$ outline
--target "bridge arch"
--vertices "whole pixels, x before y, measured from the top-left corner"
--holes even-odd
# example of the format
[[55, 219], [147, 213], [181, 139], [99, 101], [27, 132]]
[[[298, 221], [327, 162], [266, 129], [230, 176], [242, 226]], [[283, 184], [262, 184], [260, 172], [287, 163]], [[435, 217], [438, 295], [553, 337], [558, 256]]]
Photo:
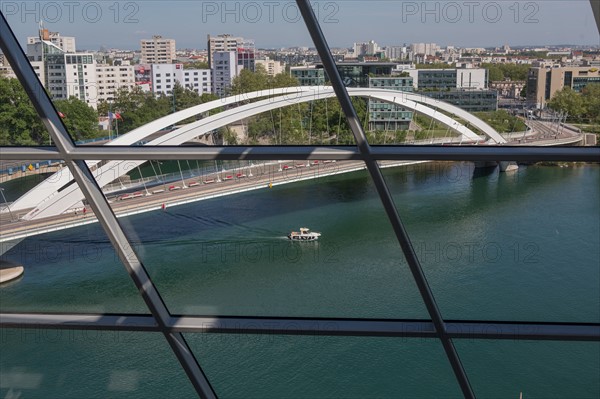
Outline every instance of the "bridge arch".
[[[168, 126], [190, 117], [228, 104], [237, 103], [252, 98], [271, 96], [276, 92], [278, 96], [239, 107], [217, 114], [193, 123], [159, 137], [147, 144], [151, 146], [170, 145], [179, 145], [191, 139], [205, 134], [239, 120], [288, 105], [328, 98], [336, 96], [331, 87], [321, 87], [280, 88], [275, 91], [256, 92], [203, 104], [160, 119], [133, 131], [113, 141], [110, 145], [123, 145], [136, 143], [161, 129], [163, 125]], [[80, 203], [84, 197], [77, 185], [64, 188], [58, 193], [58, 190], [67, 185], [71, 179], [70, 172], [66, 171], [57, 179], [49, 179], [51, 183], [42, 182], [39, 186], [45, 185], [43, 189], [36, 187], [14, 203], [23, 208], [36, 207], [24, 217], [33, 220], [62, 213]], [[410, 109], [414, 109], [437, 120], [471, 142], [481, 139], [473, 131], [444, 114], [426, 105], [418, 103], [412, 99], [425, 100], [420, 96], [404, 92], [375, 89], [348, 89], [351, 96], [368, 97], [394, 103]], [[115, 180], [146, 161], [111, 161], [95, 169], [94, 173], [99, 185], [103, 186]], [[466, 119], [482, 130], [489, 128], [503, 140], [493, 129], [477, 118], [454, 106], [433, 100], [435, 106]], [[38, 202], [42, 192], [50, 193], [43, 201], [27, 206], [22, 205], [33, 197]]]

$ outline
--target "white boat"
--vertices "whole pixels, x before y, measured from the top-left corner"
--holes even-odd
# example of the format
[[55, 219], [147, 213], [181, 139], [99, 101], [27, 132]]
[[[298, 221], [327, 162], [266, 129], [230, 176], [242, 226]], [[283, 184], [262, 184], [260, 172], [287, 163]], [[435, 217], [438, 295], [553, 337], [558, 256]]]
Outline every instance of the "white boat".
[[288, 236], [289, 239], [295, 241], [313, 241], [318, 240], [318, 239], [321, 235], [321, 233], [313, 232], [309, 231], [311, 230], [307, 228], [300, 228], [300, 232], [296, 232], [292, 231]]

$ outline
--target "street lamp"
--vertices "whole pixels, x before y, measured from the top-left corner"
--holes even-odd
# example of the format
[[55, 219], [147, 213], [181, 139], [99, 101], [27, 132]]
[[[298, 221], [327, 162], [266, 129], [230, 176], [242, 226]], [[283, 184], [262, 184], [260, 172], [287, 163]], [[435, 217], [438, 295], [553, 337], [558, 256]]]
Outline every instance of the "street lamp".
[[4, 194], [4, 188], [0, 188], [0, 192], [5, 203], [9, 213], [11, 223], [13, 221], [13, 217], [12, 212]]

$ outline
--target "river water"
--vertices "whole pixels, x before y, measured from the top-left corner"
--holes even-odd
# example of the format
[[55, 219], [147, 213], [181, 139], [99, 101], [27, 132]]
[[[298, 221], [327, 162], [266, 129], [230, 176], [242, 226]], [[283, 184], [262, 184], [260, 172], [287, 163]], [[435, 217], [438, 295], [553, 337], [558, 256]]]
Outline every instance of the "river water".
[[[172, 314], [247, 316], [269, 316], [425, 319], [429, 318], [367, 172], [358, 172], [216, 199], [123, 219], [122, 224]], [[600, 169], [596, 166], [563, 167], [522, 166], [517, 173], [479, 172], [469, 163], [430, 163], [383, 171], [443, 316], [447, 319], [552, 321], [600, 323]], [[234, 398], [268, 398], [460, 397], [460, 392], [440, 343], [432, 339], [257, 335], [218, 335], [199, 333], [185, 336], [219, 396]], [[193, 390], [164, 338], [159, 334], [0, 329], [0, 397], [41, 398], [102, 398], [193, 397]], [[27, 267], [21, 280], [0, 287], [1, 312], [63, 312], [148, 313], [145, 305], [98, 224], [27, 239], [4, 256]], [[463, 339], [454, 341], [478, 398], [548, 398], [597, 398], [600, 394], [600, 344]], [[287, 232], [306, 226], [324, 234], [317, 243], [293, 243], [286, 239]]]

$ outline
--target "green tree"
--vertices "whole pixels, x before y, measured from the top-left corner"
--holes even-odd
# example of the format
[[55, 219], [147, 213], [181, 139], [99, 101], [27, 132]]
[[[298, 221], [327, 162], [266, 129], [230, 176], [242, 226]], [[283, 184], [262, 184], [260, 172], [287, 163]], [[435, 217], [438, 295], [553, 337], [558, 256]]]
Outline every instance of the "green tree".
[[582, 100], [586, 109], [586, 117], [589, 119], [590, 123], [600, 124], [600, 84], [597, 83], [593, 84], [587, 84], [582, 91]]
[[118, 121], [120, 134], [126, 133], [143, 125], [167, 115], [172, 112], [173, 108], [171, 97], [164, 96], [156, 97], [152, 92], [144, 92], [139, 86], [131, 90], [124, 88], [119, 89], [115, 95], [114, 102], [110, 104], [103, 102], [97, 107], [101, 116], [107, 115], [109, 111], [115, 113], [120, 113], [123, 119]]
[[210, 67], [208, 63], [207, 62], [197, 61], [194, 61], [186, 63], [183, 64], [185, 70], [186, 69], [210, 69]]
[[268, 89], [269, 87], [270, 78], [265, 69], [262, 65], [257, 65], [255, 73], [244, 68], [240, 73], [232, 82], [230, 90], [231, 94], [235, 95]]
[[524, 85], [520, 93], [520, 97], [525, 98], [527, 97], [527, 85]]
[[574, 91], [569, 87], [565, 87], [565, 88], [557, 92], [548, 103], [548, 107], [556, 111], [566, 113], [572, 118], [578, 120], [586, 113], [586, 108], [582, 96], [578, 93]]
[[73, 96], [66, 100], [57, 100], [53, 102], [58, 111], [65, 115], [62, 119], [69, 133], [74, 140], [81, 140], [95, 138], [100, 136], [98, 125], [98, 112], [77, 98]]
[[49, 144], [49, 136], [25, 91], [17, 79], [9, 78], [0, 76], [0, 145], [17, 145], [21, 146], [44, 145]]
[[495, 65], [492, 65], [487, 68], [488, 69], [488, 73], [489, 81], [500, 81], [504, 80], [504, 74], [502, 70]]

